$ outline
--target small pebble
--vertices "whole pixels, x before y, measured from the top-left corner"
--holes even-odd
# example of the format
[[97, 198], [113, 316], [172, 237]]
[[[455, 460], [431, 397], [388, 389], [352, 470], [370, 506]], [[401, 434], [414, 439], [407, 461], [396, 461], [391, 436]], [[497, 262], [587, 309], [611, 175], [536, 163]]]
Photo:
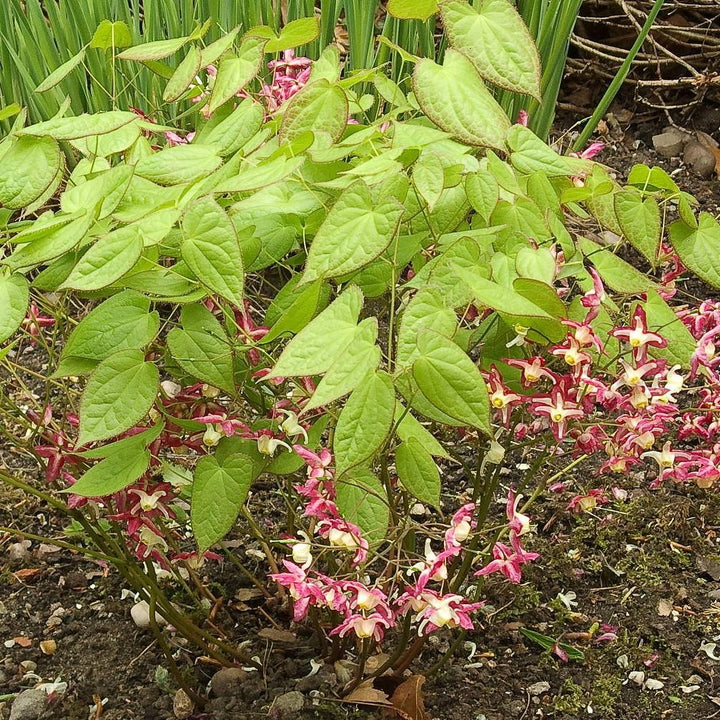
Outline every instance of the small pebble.
[[44, 714], [48, 704], [48, 696], [43, 691], [31, 689], [24, 691], [17, 696], [12, 704], [9, 720], [39, 720]]
[[248, 678], [249, 673], [241, 668], [229, 667], [231, 668], [223, 668], [214, 674], [210, 682], [210, 687], [212, 694], [216, 697], [226, 697], [239, 694], [240, 688]]
[[186, 720], [194, 713], [194, 703], [183, 689], [179, 689], [175, 694], [173, 700], [173, 713], [177, 720]]
[[279, 718], [283, 719], [291, 717], [302, 710], [305, 702], [305, 698], [303, 694], [297, 691], [291, 691], [277, 697], [273, 703], [272, 708]]

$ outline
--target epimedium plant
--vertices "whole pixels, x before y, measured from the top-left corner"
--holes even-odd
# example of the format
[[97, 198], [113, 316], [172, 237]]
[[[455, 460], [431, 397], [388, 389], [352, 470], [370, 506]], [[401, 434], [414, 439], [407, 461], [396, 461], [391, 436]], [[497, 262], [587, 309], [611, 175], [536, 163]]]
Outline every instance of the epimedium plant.
[[[225, 557], [268, 596], [276, 592], [292, 604], [293, 620], [311, 622], [327, 658], [355, 650], [358, 663], [351, 686], [363, 680], [366, 660], [383, 641], [390, 649], [372, 673], [405, 671], [434, 630], [472, 630], [486, 576], [498, 572], [514, 583], [538, 556], [530, 550], [528, 505], [547, 488], [562, 492], [564, 475], [590, 455], [602, 455], [608, 474], [654, 459], [659, 477], [710, 486], [718, 476], [715, 432], [710, 423], [717, 383], [714, 343], [720, 312], [713, 303], [676, 313], [670, 305], [674, 278], [686, 268], [719, 287], [720, 225], [660, 169], [635, 166], [625, 187], [589, 156], [563, 156], [503, 112], [485, 83], [540, 99], [539, 62], [527, 30], [510, 3], [494, 0], [490, 14], [459, 0], [446, 0], [439, 8], [450, 45], [441, 64], [408, 56], [415, 66], [409, 94], [376, 70], [343, 78], [336, 50], [329, 47], [314, 64], [290, 54], [275, 62], [272, 86], [256, 79], [272, 36], [262, 29], [223, 37], [210, 56], [191, 45], [164, 92], [171, 98], [199, 97], [196, 129], [192, 138], [135, 113], [115, 111], [49, 120], [25, 127], [22, 113], [0, 145], [0, 198], [5, 247], [0, 278], [0, 335], [4, 368], [22, 389], [22, 348], [33, 341], [49, 355], [51, 370], [44, 396], [13, 417], [28, 433], [12, 440], [46, 462], [47, 490], [2, 473], [0, 477], [66, 511], [87, 552], [116, 565], [150, 605], [150, 625], [167, 649], [155, 612], [219, 662], [257, 662], [184, 615], [158, 580], [168, 574], [207, 612], [216, 600], [198, 574], [203, 563]], [[221, 543], [239, 519], [264, 553], [272, 585]], [[254, 482], [266, 476], [287, 515], [269, 530], [258, 519]], [[590, 509], [609, 500], [602, 487], [586, 487], [569, 502], [569, 509]], [[500, 487], [505, 453], [529, 460], [513, 487]], [[702, 402], [689, 414], [680, 405], [686, 371], [701, 390]], [[126, 50], [133, 61], [157, 60], [173, 40]], [[384, 110], [371, 126], [355, 120], [376, 100]], [[443, 485], [442, 478], [453, 465], [463, 470], [460, 486]], [[507, 506], [503, 523], [490, 512], [499, 496]], [[548, 647], [566, 659], [568, 647], [554, 638]], [[644, 273], [622, 258], [620, 250], [648, 266]]]

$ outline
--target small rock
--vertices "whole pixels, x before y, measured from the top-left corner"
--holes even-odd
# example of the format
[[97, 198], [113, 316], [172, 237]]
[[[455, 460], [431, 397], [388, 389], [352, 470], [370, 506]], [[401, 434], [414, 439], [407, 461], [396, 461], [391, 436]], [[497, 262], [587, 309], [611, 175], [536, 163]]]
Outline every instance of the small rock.
[[704, 178], [709, 178], [715, 169], [716, 163], [716, 159], [712, 150], [705, 145], [697, 141], [691, 141], [685, 147], [683, 158], [685, 163], [693, 169], [696, 174]]
[[305, 701], [304, 695], [297, 691], [291, 691], [277, 697], [274, 702], [272, 708], [280, 719], [291, 718], [303, 709]]
[[527, 691], [530, 696], [538, 696], [549, 691], [551, 687], [549, 682], [543, 681], [539, 681], [527, 687]]
[[54, 654], [57, 648], [56, 640], [51, 639], [40, 641], [40, 648], [42, 653], [46, 655], [50, 655]]
[[634, 671], [629, 673], [628, 679], [638, 685], [643, 685], [645, 678], [645, 673], [642, 671]]
[[[135, 604], [131, 609], [130, 613], [133, 620], [138, 627], [143, 628], [148, 628], [150, 625], [150, 611], [149, 604], [144, 600]], [[167, 625], [167, 620], [158, 613], [156, 611], [155, 616], [155, 620], [158, 625]]]
[[653, 146], [659, 154], [667, 158], [675, 157], [681, 155], [685, 144], [688, 140], [685, 134], [674, 129], [652, 137]]
[[21, 692], [15, 699], [12, 704], [9, 720], [38, 720], [43, 716], [48, 704], [48, 697], [44, 692], [33, 689]]
[[649, 690], [653, 690], [655, 691], [660, 690], [664, 687], [664, 683], [656, 679], [648, 678], [644, 684], [644, 688]]
[[31, 557], [29, 549], [31, 546], [31, 540], [24, 540], [10, 545], [7, 550], [7, 556], [9, 563], [13, 566], [21, 565], [28, 561]]
[[179, 720], [186, 720], [194, 713], [194, 703], [183, 689], [179, 689], [175, 694], [173, 700], [173, 715]]
[[212, 694], [216, 697], [226, 697], [239, 694], [241, 686], [248, 678], [249, 673], [241, 668], [229, 667], [231, 668], [223, 668], [214, 674], [210, 682], [210, 687]]

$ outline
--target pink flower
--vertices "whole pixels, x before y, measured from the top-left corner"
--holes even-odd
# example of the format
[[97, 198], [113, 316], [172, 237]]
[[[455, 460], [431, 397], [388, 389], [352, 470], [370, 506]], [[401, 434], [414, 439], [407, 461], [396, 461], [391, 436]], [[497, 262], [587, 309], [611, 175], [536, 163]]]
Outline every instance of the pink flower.
[[511, 366], [520, 368], [522, 371], [521, 382], [524, 387], [528, 388], [532, 386], [542, 378], [546, 378], [553, 382], [556, 376], [545, 367], [545, 361], [540, 357], [532, 357], [529, 361], [512, 358], [506, 359], [506, 363]]
[[512, 530], [510, 535], [511, 547], [499, 542], [495, 543], [492, 552], [494, 559], [474, 574], [477, 576], [483, 576], [496, 572], [500, 572], [511, 582], [515, 584], [520, 583], [522, 579], [521, 566], [540, 557], [538, 553], [529, 553], [524, 551], [516, 534]]
[[585, 412], [578, 407], [576, 403], [567, 398], [567, 390], [560, 385], [556, 385], [553, 389], [550, 397], [539, 397], [530, 402], [529, 409], [531, 413], [545, 415], [549, 419], [552, 432], [558, 442], [562, 441], [565, 435], [568, 421], [573, 418], [581, 418], [585, 416]]
[[269, 577], [282, 586], [287, 588], [294, 602], [293, 607], [294, 612], [293, 617], [295, 622], [301, 621], [306, 615], [310, 605], [323, 605], [327, 602], [325, 595], [317, 582], [309, 579], [305, 570], [287, 560], [283, 560], [283, 564], [288, 572], [272, 574]]
[[526, 533], [530, 530], [530, 519], [527, 515], [521, 514], [516, 510], [522, 495], [515, 496], [514, 489], [510, 487], [507, 500], [506, 509], [506, 513], [508, 520], [508, 526], [510, 530], [520, 536]]
[[598, 316], [600, 307], [605, 297], [604, 287], [600, 276], [594, 268], [590, 268], [588, 272], [591, 276], [593, 281], [593, 290], [586, 293], [581, 299], [581, 304], [585, 307], [589, 309], [585, 319], [585, 323], [590, 323]]
[[601, 152], [605, 148], [605, 143], [601, 142], [594, 142], [589, 145], [586, 149], [579, 153], [575, 152], [570, 152], [569, 156], [587, 160], [591, 160]]
[[637, 305], [633, 315], [632, 325], [628, 327], [618, 327], [611, 331], [611, 335], [629, 343], [631, 347], [635, 361], [640, 364], [645, 363], [649, 346], [659, 348], [663, 348], [667, 346], [667, 340], [657, 333], [648, 331], [647, 320], [645, 312], [641, 305]]
[[330, 632], [330, 635], [338, 635], [343, 638], [348, 632], [353, 632], [361, 639], [372, 637], [377, 642], [381, 642], [383, 638], [386, 629], [392, 627], [394, 623], [393, 619], [379, 613], [372, 613], [366, 616], [361, 614], [354, 614], [349, 616], [339, 625]]

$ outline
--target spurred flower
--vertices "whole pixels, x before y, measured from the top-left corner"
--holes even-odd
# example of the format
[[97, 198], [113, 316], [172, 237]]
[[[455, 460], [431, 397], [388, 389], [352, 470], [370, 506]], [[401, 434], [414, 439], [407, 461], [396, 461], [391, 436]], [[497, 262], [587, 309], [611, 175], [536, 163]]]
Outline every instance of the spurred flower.
[[624, 341], [628, 342], [631, 347], [635, 361], [640, 364], [645, 363], [647, 357], [648, 347], [662, 348], [667, 346], [667, 340], [657, 333], [648, 330], [646, 313], [642, 306], [638, 304], [635, 309], [632, 319], [632, 325], [628, 327], [618, 327], [611, 331], [611, 335]]

